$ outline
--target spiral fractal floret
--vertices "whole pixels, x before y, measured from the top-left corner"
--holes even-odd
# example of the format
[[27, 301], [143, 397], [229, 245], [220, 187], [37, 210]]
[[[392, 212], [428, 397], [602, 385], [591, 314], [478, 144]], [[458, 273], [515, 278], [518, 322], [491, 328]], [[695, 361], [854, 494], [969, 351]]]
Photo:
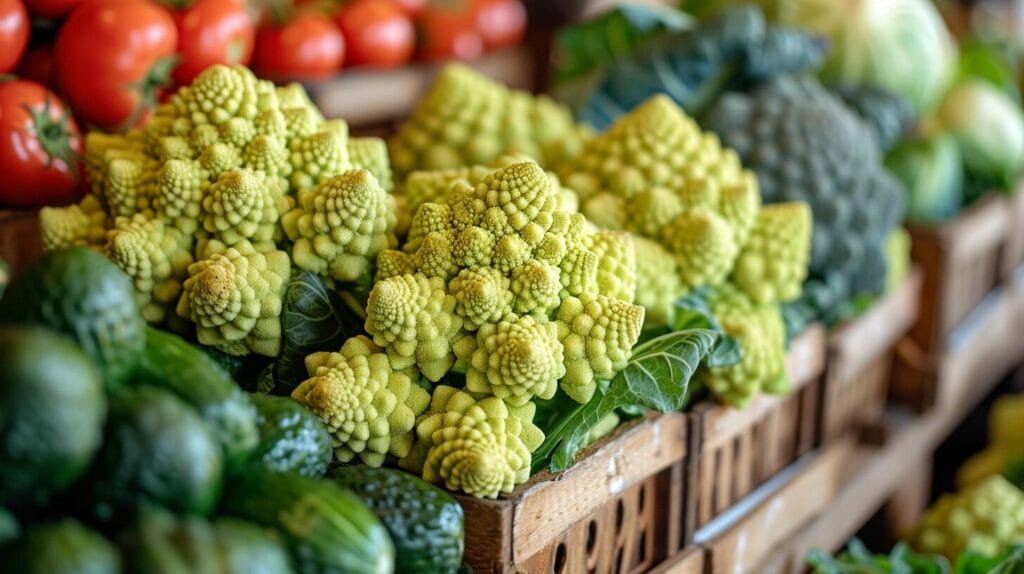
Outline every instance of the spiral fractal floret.
[[320, 352], [309, 355], [305, 362], [310, 377], [295, 388], [291, 396], [322, 418], [333, 438], [335, 455], [340, 462], [348, 462], [357, 457], [368, 466], [380, 466], [388, 455], [400, 458], [408, 455], [413, 443], [413, 429], [416, 419], [428, 406], [431, 396], [413, 381], [407, 373], [394, 370], [387, 355], [369, 339], [360, 336], [348, 340], [339, 352]]

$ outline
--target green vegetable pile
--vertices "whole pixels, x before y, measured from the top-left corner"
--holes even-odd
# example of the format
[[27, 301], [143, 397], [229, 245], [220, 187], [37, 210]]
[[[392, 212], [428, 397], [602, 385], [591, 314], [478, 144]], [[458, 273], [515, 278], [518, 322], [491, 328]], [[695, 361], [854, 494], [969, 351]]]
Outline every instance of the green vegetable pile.
[[1024, 546], [1015, 546], [997, 556], [985, 556], [969, 551], [959, 554], [953, 564], [944, 556], [936, 554], [919, 554], [914, 552], [904, 543], [898, 543], [888, 555], [874, 555], [857, 539], [852, 539], [846, 550], [833, 557], [820, 550], [812, 550], [807, 556], [807, 562], [812, 567], [814, 574], [1017, 574], [1024, 566]]
[[0, 475], [0, 560], [13, 571], [29, 574], [196, 572], [226, 574], [324, 572], [391, 573], [396, 565], [409, 571], [456, 572], [463, 557], [463, 511], [450, 495], [406, 473], [353, 467], [324, 478], [332, 453], [331, 436], [315, 414], [288, 398], [246, 394], [204, 351], [176, 336], [144, 326], [131, 277], [93, 250], [74, 246], [45, 253], [16, 276], [0, 303]]
[[789, 390], [784, 368], [786, 334], [778, 305], [798, 298], [806, 275], [811, 242], [811, 218], [807, 203], [794, 202], [762, 207], [757, 178], [743, 167], [736, 153], [723, 147], [716, 136], [704, 132], [666, 96], [655, 96], [587, 143], [581, 153], [558, 169], [563, 181], [578, 193], [582, 212], [602, 227], [629, 231], [635, 235], [637, 288], [636, 300], [646, 308], [649, 329], [672, 324], [678, 299], [691, 295], [705, 304], [725, 332], [738, 340], [744, 356], [737, 365], [702, 369], [697, 377], [719, 400], [742, 407], [761, 391], [780, 393]]

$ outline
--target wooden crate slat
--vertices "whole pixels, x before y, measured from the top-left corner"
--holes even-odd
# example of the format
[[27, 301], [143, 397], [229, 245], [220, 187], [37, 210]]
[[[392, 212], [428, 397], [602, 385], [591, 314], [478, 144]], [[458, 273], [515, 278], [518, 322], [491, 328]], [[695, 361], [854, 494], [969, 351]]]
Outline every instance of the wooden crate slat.
[[666, 561], [651, 571], [651, 574], [704, 574], [704, 567], [705, 561], [703, 548], [697, 547], [691, 547]]
[[833, 499], [841, 487], [853, 445], [852, 441], [842, 441], [825, 450], [806, 466], [793, 478], [736, 524], [715, 539], [706, 544], [708, 564], [706, 570], [709, 574], [731, 574], [735, 572], [759, 572], [755, 567], [768, 555], [773, 548], [782, 543], [808, 521], [819, 514]]

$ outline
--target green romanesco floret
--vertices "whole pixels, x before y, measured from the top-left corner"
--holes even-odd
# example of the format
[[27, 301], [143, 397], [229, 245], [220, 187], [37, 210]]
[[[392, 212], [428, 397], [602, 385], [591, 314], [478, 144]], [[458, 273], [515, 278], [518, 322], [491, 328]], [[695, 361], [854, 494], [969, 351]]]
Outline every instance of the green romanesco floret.
[[511, 405], [522, 406], [533, 398], [550, 399], [557, 389], [557, 382], [566, 372], [563, 350], [555, 323], [528, 315], [524, 316], [509, 315], [497, 323], [488, 323], [481, 326], [475, 335], [468, 335], [454, 345], [458, 357], [468, 363], [466, 374], [466, 390], [471, 392], [492, 395], [506, 401]]
[[107, 166], [103, 187], [103, 191], [108, 211], [112, 216], [131, 216], [138, 213], [149, 215], [158, 190], [157, 170], [158, 166], [156, 162], [146, 157], [140, 158], [124, 158], [113, 159]]
[[686, 294], [688, 290], [677, 271], [675, 258], [656, 242], [640, 236], [633, 236], [636, 268], [636, 276], [635, 303], [645, 308], [645, 320], [649, 326], [663, 326], [669, 324], [673, 315], [673, 305], [679, 297]]
[[228, 245], [233, 245], [242, 241], [264, 242], [273, 240], [281, 210], [287, 208], [288, 203], [284, 196], [284, 191], [277, 186], [277, 180], [267, 178], [263, 172], [238, 169], [225, 172], [210, 187], [202, 202], [202, 228], [211, 236]]
[[348, 340], [339, 352], [320, 352], [309, 355], [305, 361], [310, 378], [301, 383], [292, 393], [292, 398], [322, 418], [332, 436], [335, 455], [340, 462], [348, 462], [357, 457], [365, 464], [376, 467], [382, 465], [388, 455], [400, 458], [408, 455], [413, 444], [415, 419], [429, 406], [430, 395], [413, 381], [407, 373], [394, 370], [384, 350], [365, 337], [359, 336]]
[[576, 139], [580, 137], [569, 110], [544, 96], [534, 96], [524, 92], [511, 91], [462, 65], [450, 64], [443, 69], [428, 94], [422, 99], [410, 118], [389, 142], [390, 150], [397, 182], [401, 183], [410, 172], [423, 169], [433, 170], [485, 164], [505, 153], [523, 153], [541, 161], [542, 146], [547, 142], [562, 139]]
[[252, 353], [275, 357], [279, 354], [281, 346], [281, 326], [282, 298], [292, 268], [287, 253], [277, 250], [260, 251], [244, 240], [230, 247], [216, 241], [207, 242], [201, 259], [188, 266], [188, 277], [183, 284], [183, 292], [176, 308], [177, 315], [192, 321], [197, 326], [197, 336], [200, 343], [215, 347], [230, 355], [244, 355]]
[[325, 179], [315, 188], [299, 195], [299, 206], [283, 215], [281, 223], [288, 238], [293, 241], [292, 257], [297, 267], [344, 281], [353, 281], [368, 272], [370, 263], [380, 252], [395, 245], [396, 241], [393, 235], [395, 217], [389, 195], [383, 190], [370, 172], [362, 169], [345, 171]]
[[404, 369], [414, 365], [430, 380], [436, 382], [451, 368], [455, 360], [452, 345], [462, 328], [462, 319], [454, 313], [456, 302], [455, 298], [447, 293], [444, 281], [435, 277], [429, 278], [420, 273], [399, 275], [377, 282], [370, 293], [366, 308], [367, 318], [364, 327], [378, 346], [385, 347], [394, 367]]
[[100, 247], [105, 241], [108, 218], [100, 202], [94, 195], [88, 194], [79, 203], [63, 207], [42, 207], [39, 216], [43, 249], [48, 251], [76, 245]]
[[344, 136], [337, 131], [323, 130], [307, 136], [292, 139], [289, 148], [292, 171], [290, 178], [292, 186], [300, 193], [314, 187], [326, 178], [351, 168]]
[[210, 186], [205, 172], [197, 161], [185, 159], [172, 159], [163, 164], [157, 176], [157, 192], [154, 202], [156, 216], [163, 220], [172, 224], [185, 234], [194, 234], [200, 225], [199, 219], [202, 208], [202, 201]]
[[494, 168], [480, 165], [465, 167], [460, 167], [437, 170], [423, 170], [410, 173], [401, 187], [401, 196], [405, 198], [406, 206], [414, 216], [420, 206], [426, 203], [444, 203], [453, 184], [459, 181], [475, 186], [494, 170]]
[[455, 313], [461, 317], [467, 330], [475, 330], [486, 324], [496, 323], [512, 312], [512, 304], [514, 296], [510, 288], [512, 282], [497, 269], [481, 266], [479, 267], [462, 269], [449, 283], [449, 290], [456, 302]]
[[800, 296], [802, 284], [806, 278], [810, 254], [812, 219], [809, 206], [801, 201], [767, 205], [759, 212], [750, 238], [740, 255], [732, 275], [733, 282], [742, 289], [757, 303], [783, 303], [795, 300]]
[[[646, 252], [664, 251], [651, 255], [664, 263], [666, 254], [674, 260], [674, 265], [662, 265], [658, 272], [677, 276], [661, 279], [661, 286], [676, 289], [670, 293], [655, 293], [650, 290], [637, 296], [657, 307], [648, 307], [650, 322], [665, 322], [667, 311], [663, 300], [674, 300], [692, 288], [717, 285], [726, 280], [753, 227], [760, 205], [760, 197], [756, 177], [742, 168], [736, 153], [723, 148], [715, 135], [705, 133], [667, 97], [657, 95], [617, 121], [610, 129], [587, 142], [578, 156], [562, 165], [559, 174], [568, 187], [578, 194], [584, 215], [602, 227], [626, 230], [652, 241], [641, 248]], [[638, 268], [650, 263], [637, 261]], [[640, 290], [646, 289], [640, 280]]]
[[644, 323], [644, 308], [606, 295], [583, 294], [580, 298], [570, 297], [563, 302], [557, 315], [557, 325], [558, 339], [564, 347], [566, 372], [560, 383], [563, 391], [572, 399], [581, 403], [589, 403], [597, 387], [597, 380], [609, 380], [625, 367], [631, 356], [632, 348], [638, 339]]
[[1024, 540], [1024, 493], [1001, 476], [996, 475], [954, 494], [944, 495], [933, 505], [912, 532], [910, 539], [912, 547], [922, 552], [941, 554], [952, 560], [965, 551], [971, 551], [989, 557], [999, 556], [1013, 543]]
[[524, 483], [529, 477], [532, 452], [542, 443], [544, 435], [532, 422], [535, 410], [534, 403], [528, 403], [515, 408], [496, 396], [475, 400], [472, 395], [449, 386], [441, 385], [434, 389], [429, 409], [417, 422], [416, 431], [418, 441], [409, 457], [400, 461], [400, 465], [410, 470], [421, 471], [424, 479], [430, 482], [444, 484], [449, 490], [462, 491], [480, 498], [496, 498], [499, 494], [511, 492], [516, 485]]
[[188, 267], [193, 262], [192, 251], [192, 237], [187, 235], [158, 219], [148, 219], [138, 214], [130, 218], [118, 218], [113, 228], [107, 232], [107, 240], [104, 250], [105, 255], [126, 273], [132, 280], [143, 317], [150, 323], [159, 325], [164, 322], [168, 311], [173, 313], [182, 289], [182, 282], [188, 275]]
[[629, 233], [611, 230], [600, 230], [586, 236], [585, 247], [594, 253], [598, 261], [597, 272], [598, 289], [600, 293], [629, 302], [635, 299], [637, 284], [637, 271], [636, 250], [634, 244], [634, 237]]
[[382, 188], [390, 194], [393, 190], [393, 182], [386, 141], [380, 138], [372, 137], [364, 137], [360, 138], [349, 138], [347, 144], [348, 159], [355, 168], [364, 169], [373, 174]]
[[707, 388], [718, 400], [741, 409], [761, 391], [779, 394], [788, 391], [788, 380], [785, 370], [785, 328], [778, 306], [756, 304], [740, 289], [728, 282], [712, 290], [708, 301], [711, 311], [726, 333], [737, 340], [742, 350], [742, 360], [735, 365], [724, 367], [702, 367], [697, 371], [696, 380]]

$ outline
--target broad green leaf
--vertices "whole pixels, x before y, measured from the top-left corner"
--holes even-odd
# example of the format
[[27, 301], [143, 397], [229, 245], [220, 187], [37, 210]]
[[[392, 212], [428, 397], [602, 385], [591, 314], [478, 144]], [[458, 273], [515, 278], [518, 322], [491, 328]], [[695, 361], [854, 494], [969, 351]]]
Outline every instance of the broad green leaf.
[[338, 294], [329, 289], [318, 275], [304, 271], [294, 275], [285, 290], [282, 318], [283, 340], [282, 351], [274, 366], [274, 393], [287, 395], [307, 377], [304, 362], [306, 356], [314, 352], [339, 350], [346, 339], [360, 332], [361, 322], [355, 313]]

